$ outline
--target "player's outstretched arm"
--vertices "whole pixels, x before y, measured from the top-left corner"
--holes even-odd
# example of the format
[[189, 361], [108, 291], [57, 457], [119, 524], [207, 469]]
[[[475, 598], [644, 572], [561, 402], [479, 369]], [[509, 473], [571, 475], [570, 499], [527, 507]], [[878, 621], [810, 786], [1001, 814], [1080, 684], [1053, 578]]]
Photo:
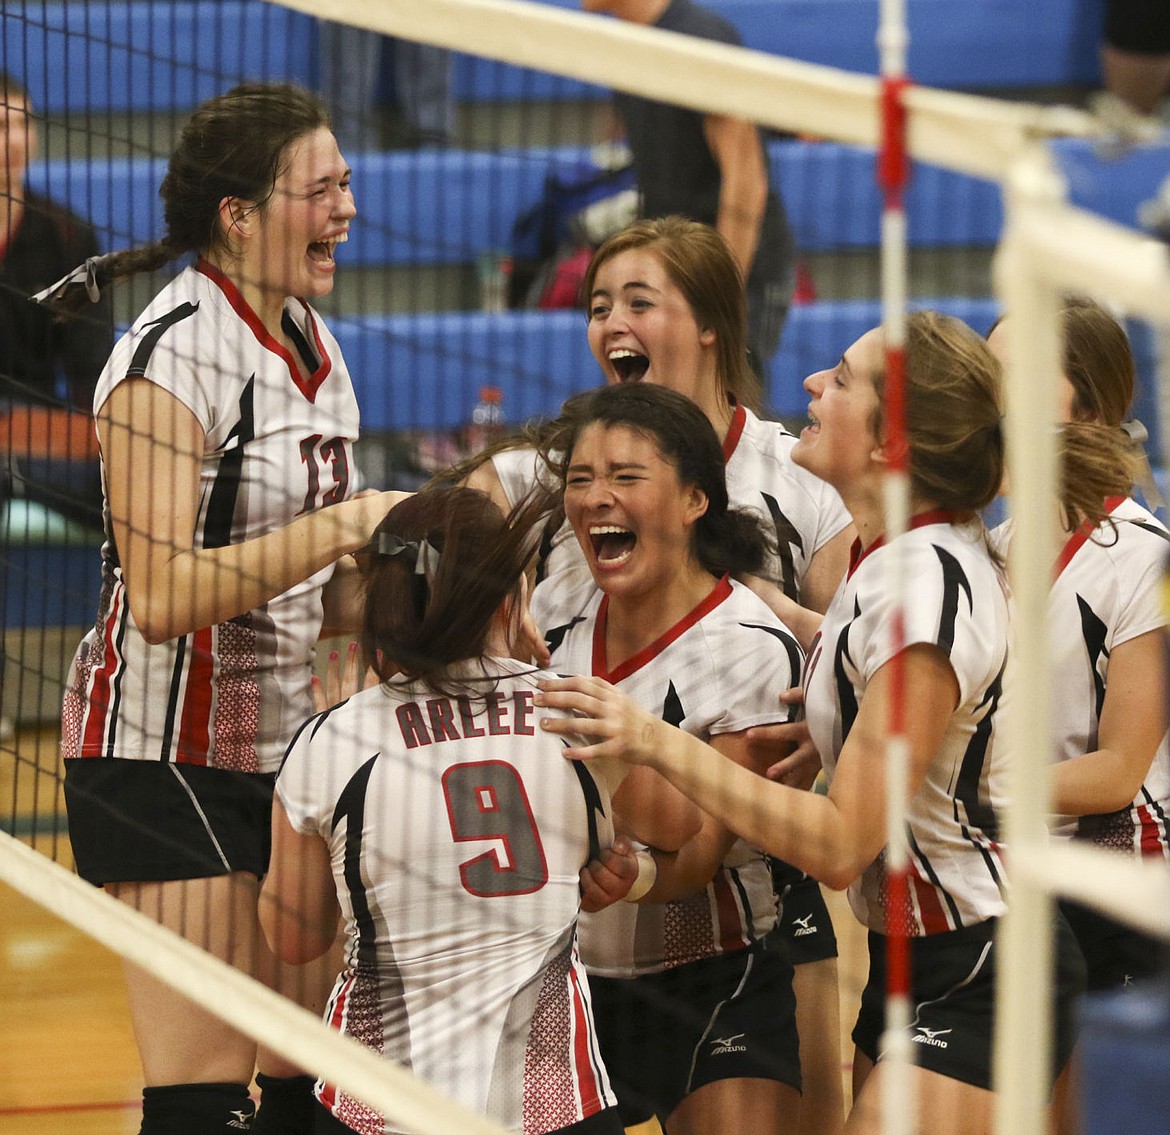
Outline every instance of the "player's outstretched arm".
[[[790, 863], [837, 890], [846, 887], [878, 856], [886, 840], [885, 787], [891, 666], [887, 662], [870, 679], [853, 726], [838, 758], [830, 793], [823, 796], [769, 781], [720, 754], [715, 748], [649, 714], [616, 688], [599, 678], [573, 678], [542, 682], [537, 704], [576, 714], [571, 721], [541, 718], [541, 727], [551, 732], [584, 734], [593, 744], [565, 750], [567, 758], [587, 760], [605, 756], [655, 768], [710, 815], [750, 843]], [[905, 651], [906, 679], [916, 698], [916, 710], [909, 723], [910, 766], [909, 787], [912, 794], [920, 787], [956, 706], [958, 682], [943, 652], [932, 646], [912, 646]]]

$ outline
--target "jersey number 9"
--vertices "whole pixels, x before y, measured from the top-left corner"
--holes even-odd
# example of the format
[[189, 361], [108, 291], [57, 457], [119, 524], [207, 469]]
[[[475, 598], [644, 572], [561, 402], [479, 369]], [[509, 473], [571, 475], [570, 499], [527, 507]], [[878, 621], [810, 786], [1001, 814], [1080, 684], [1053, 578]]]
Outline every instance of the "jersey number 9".
[[502, 760], [453, 765], [443, 773], [442, 782], [452, 836], [456, 842], [495, 842], [496, 846], [460, 864], [460, 877], [464, 889], [475, 896], [492, 897], [528, 894], [539, 890], [549, 881], [545, 854], [523, 782], [517, 769]]

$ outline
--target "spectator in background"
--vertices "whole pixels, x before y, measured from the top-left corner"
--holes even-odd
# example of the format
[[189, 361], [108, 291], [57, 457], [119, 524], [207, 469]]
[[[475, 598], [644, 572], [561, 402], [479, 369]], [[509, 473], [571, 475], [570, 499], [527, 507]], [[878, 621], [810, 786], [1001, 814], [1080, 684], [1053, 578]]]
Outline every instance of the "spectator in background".
[[1170, 87], [1170, 11], [1165, 0], [1107, 0], [1101, 58], [1105, 88], [1140, 114], [1152, 114]]
[[373, 31], [328, 21], [318, 22], [320, 77], [320, 89], [329, 106], [337, 139], [344, 150], [382, 149], [384, 140], [377, 110], [378, 93], [384, 67], [390, 66], [398, 116], [388, 140], [395, 149], [451, 143], [456, 133], [454, 103], [451, 92], [451, 53], [445, 49], [408, 40], [384, 37]]
[[16, 80], [0, 71], [0, 400], [9, 401], [53, 403], [67, 391], [68, 402], [89, 412], [95, 383], [112, 346], [112, 316], [108, 299], [92, 307], [84, 317], [57, 323], [49, 311], [31, 302], [29, 297], [99, 251], [93, 227], [72, 212], [25, 188], [25, 174], [38, 140], [27, 92]]
[[[794, 280], [794, 245], [783, 203], [770, 181], [768, 160], [759, 129], [748, 121], [671, 106], [620, 92], [614, 94], [617, 110], [626, 131], [642, 194], [642, 216], [653, 217], [679, 214], [714, 226], [728, 243], [745, 278], [748, 308], [748, 345], [754, 370], [766, 387], [766, 366], [777, 347], [792, 295]], [[581, 0], [586, 11], [608, 13], [621, 19], [737, 46], [741, 38], [729, 22], [690, 0]]]
[[[21, 429], [8, 416], [14, 404], [58, 405], [61, 397], [88, 414], [96, 381], [112, 345], [112, 318], [108, 299], [92, 307], [85, 317], [57, 322], [51, 313], [31, 301], [29, 297], [99, 250], [92, 226], [68, 210], [25, 188], [25, 173], [37, 146], [37, 133], [27, 92], [17, 80], [0, 70], [0, 410], [11, 424], [0, 457], [0, 506], [12, 496], [15, 479], [21, 484], [21, 494], [42, 500], [75, 519], [96, 522], [100, 516], [100, 479], [95, 462], [71, 462], [68, 469], [49, 464], [48, 483], [29, 480], [29, 470], [13, 466], [22, 456]], [[0, 717], [0, 741], [12, 738], [14, 728], [8, 717]], [[3, 591], [3, 569], [0, 569], [0, 597]], [[5, 663], [0, 647], [0, 675]]]

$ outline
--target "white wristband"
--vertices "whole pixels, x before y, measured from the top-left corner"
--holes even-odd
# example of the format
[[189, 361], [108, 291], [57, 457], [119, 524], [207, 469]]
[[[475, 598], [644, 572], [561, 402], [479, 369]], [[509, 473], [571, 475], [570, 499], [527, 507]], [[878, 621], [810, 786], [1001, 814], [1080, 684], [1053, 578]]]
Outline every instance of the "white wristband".
[[636, 858], [638, 862], [638, 875], [629, 891], [624, 897], [624, 901], [634, 903], [644, 896], [655, 884], [657, 877], [657, 864], [650, 850], [645, 849], [636, 852]]

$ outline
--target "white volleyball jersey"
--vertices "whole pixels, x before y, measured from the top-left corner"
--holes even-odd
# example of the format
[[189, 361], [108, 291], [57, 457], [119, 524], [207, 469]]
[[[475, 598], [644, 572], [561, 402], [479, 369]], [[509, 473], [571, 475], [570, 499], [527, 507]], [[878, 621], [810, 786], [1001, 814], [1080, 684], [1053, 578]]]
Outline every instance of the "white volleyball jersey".
[[[127, 378], [143, 378], [166, 390], [192, 412], [205, 434], [194, 548], [212, 548], [243, 542], [286, 525], [301, 514], [349, 498], [357, 486], [352, 447], [360, 424], [356, 398], [339, 346], [314, 311], [298, 299], [285, 302], [285, 329], [300, 349], [304, 380], [284, 347], [271, 337], [233, 284], [202, 260], [165, 287], [117, 344], [96, 388], [94, 410]], [[66, 757], [110, 757], [189, 762], [246, 771], [275, 771], [294, 730], [311, 711], [310, 662], [322, 620], [321, 590], [333, 571], [331, 566], [249, 613], [158, 645], [147, 644], [129, 611], [124, 579], [107, 514], [101, 599], [97, 623], [79, 648], [65, 701], [62, 749]], [[169, 493], [170, 486], [143, 484], [142, 492]], [[130, 424], [149, 432], [150, 423]]]
[[[789, 454], [798, 440], [779, 423], [762, 420], [740, 405], [736, 405], [731, 426], [723, 444], [730, 506], [756, 512], [765, 522], [765, 528], [776, 540], [776, 551], [770, 554], [760, 574], [783, 589], [792, 598], [797, 599], [811, 556], [852, 521], [835, 489], [792, 462]], [[524, 498], [538, 479], [544, 484], [546, 476], [532, 450], [514, 450], [495, 455], [493, 465], [511, 505]], [[589, 572], [572, 528], [565, 522], [554, 536], [540, 577], [550, 579], [564, 571], [571, 571], [568, 586], [585, 585]]]
[[[708, 597], [660, 639], [612, 671], [606, 665], [605, 640], [608, 600], [593, 583], [570, 590], [559, 579], [541, 584], [534, 593], [533, 612], [548, 641], [555, 670], [605, 677], [647, 710], [703, 740], [789, 719], [787, 710], [780, 706], [777, 695], [797, 680], [802, 661], [801, 647], [765, 604], [747, 588], [725, 577], [716, 583]], [[674, 967], [718, 954], [746, 948], [774, 927], [777, 911], [770, 870], [762, 852], [741, 840], [735, 843], [705, 892], [667, 903], [618, 903], [597, 914], [584, 914], [581, 923], [581, 952], [590, 973], [608, 977], [631, 977]]]
[[[277, 781], [277, 794], [297, 832], [320, 835], [328, 844], [347, 935], [346, 964], [336, 983], [325, 1015], [333, 1026], [422, 1077], [450, 1097], [510, 1130], [537, 1135], [578, 1122], [615, 1103], [595, 1039], [588, 988], [575, 943], [580, 868], [613, 840], [608, 787], [586, 765], [563, 758], [565, 742], [540, 730], [533, 698], [540, 673], [511, 660], [491, 659], [479, 695], [447, 697], [401, 679], [367, 690], [308, 722], [293, 742]], [[327, 1084], [318, 1084], [318, 1097], [332, 1113], [364, 1135], [393, 1130], [379, 1115]]]
[[[933, 644], [947, 655], [959, 686], [959, 703], [923, 781], [909, 804], [907, 823], [910, 848], [910, 936], [922, 936], [964, 927], [1001, 914], [1004, 909], [1004, 873], [990, 783], [1005, 755], [996, 746], [996, 712], [1000, 701], [1008, 640], [1008, 603], [1000, 575], [987, 553], [981, 525], [952, 525], [947, 513], [935, 512], [915, 517], [910, 531], [899, 538], [906, 580], [905, 645]], [[805, 670], [805, 713], [830, 783], [870, 679], [893, 656], [891, 600], [885, 577], [886, 561], [895, 546], [879, 542], [855, 560], [832, 602], [810, 650]], [[886, 933], [885, 852], [849, 888], [849, 899], [857, 916], [870, 930]]]
[[[1161, 598], [1170, 536], [1162, 523], [1132, 499], [1116, 498], [1108, 502], [1109, 516], [1091, 535], [1083, 529], [1070, 536], [1057, 563], [1057, 573], [1049, 599], [1055, 760], [1069, 760], [1099, 748], [1098, 728], [1109, 678], [1109, 660], [1114, 647], [1149, 632], [1162, 630], [1167, 622]], [[1104, 847], [1146, 857], [1170, 858], [1170, 756], [1164, 735], [1141, 789], [1129, 807], [1110, 814], [1054, 818], [1054, 833], [1089, 840]], [[1010, 543], [1012, 527], [1010, 520], [995, 533], [1005, 546]]]

